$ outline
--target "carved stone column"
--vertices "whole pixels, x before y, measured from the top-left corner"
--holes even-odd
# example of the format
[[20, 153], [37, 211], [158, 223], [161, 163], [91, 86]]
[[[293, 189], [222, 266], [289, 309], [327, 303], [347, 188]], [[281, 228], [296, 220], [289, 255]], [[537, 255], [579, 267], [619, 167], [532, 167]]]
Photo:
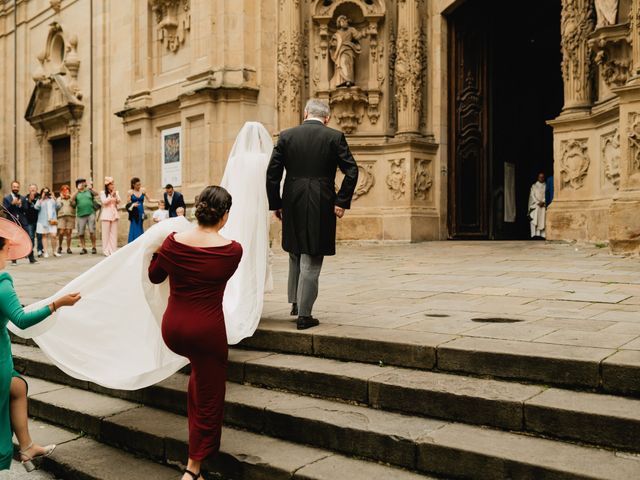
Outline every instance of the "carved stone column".
[[620, 189], [614, 197], [610, 210], [609, 231], [609, 240], [612, 251], [616, 253], [635, 253], [640, 252], [640, 0], [632, 0], [629, 18], [630, 22], [630, 42], [632, 47], [631, 58], [631, 77], [626, 85], [613, 89], [619, 98], [620, 124]]
[[593, 0], [562, 0], [561, 35], [562, 58], [562, 69], [564, 84], [564, 96], [565, 100], [564, 111], [587, 108], [592, 104], [593, 70], [592, 52], [588, 45], [588, 39], [595, 27], [595, 12]]
[[423, 111], [423, 77], [426, 47], [420, 13], [420, 6], [421, 0], [398, 0], [398, 30], [394, 71], [395, 100], [396, 100], [398, 134], [418, 134], [420, 130], [420, 122]]
[[280, 130], [297, 125], [301, 121], [302, 115], [301, 94], [304, 75], [303, 54], [303, 35], [301, 30], [300, 13], [300, 0], [279, 0], [277, 76], [278, 80], [278, 97], [277, 101], [279, 117], [279, 126]]

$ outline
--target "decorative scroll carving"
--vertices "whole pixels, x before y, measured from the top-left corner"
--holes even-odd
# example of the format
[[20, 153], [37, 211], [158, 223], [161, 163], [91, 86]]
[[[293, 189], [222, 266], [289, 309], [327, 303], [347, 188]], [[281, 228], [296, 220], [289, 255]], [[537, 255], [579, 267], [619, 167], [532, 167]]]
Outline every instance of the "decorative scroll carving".
[[279, 128], [287, 128], [295, 125], [301, 120], [302, 100], [302, 90], [307, 68], [305, 63], [309, 61], [305, 54], [305, 36], [300, 27], [300, 0], [279, 0], [279, 22], [282, 26], [278, 36], [277, 61], [278, 97], [277, 104], [279, 115]]
[[593, 0], [562, 0], [561, 32], [562, 36], [561, 45], [563, 57], [562, 62], [562, 68], [564, 84], [565, 108], [578, 108], [587, 106], [591, 103], [592, 89], [592, 53], [587, 44], [589, 35], [593, 32], [595, 25], [595, 14], [593, 6]]
[[407, 175], [405, 169], [405, 158], [395, 159], [389, 160], [390, 164], [390, 172], [386, 178], [386, 183], [391, 193], [392, 198], [395, 200], [399, 200], [404, 197], [406, 189], [406, 179]]
[[358, 165], [359, 175], [357, 184], [354, 192], [353, 199], [355, 200], [360, 197], [366, 194], [372, 189], [375, 184], [375, 178], [373, 173], [374, 163], [359, 162]]
[[562, 150], [560, 164], [561, 182], [562, 188], [570, 187], [575, 190], [582, 188], [590, 165], [590, 159], [588, 153], [587, 139], [575, 139], [562, 142]]
[[401, 28], [398, 34], [394, 70], [394, 82], [396, 103], [400, 117], [408, 115], [413, 118], [403, 120], [403, 125], [399, 125], [399, 129], [418, 130], [422, 109], [422, 93], [426, 46], [424, 32], [418, 27], [412, 34], [405, 28]]
[[601, 137], [601, 149], [603, 169], [604, 179], [617, 188], [618, 190], [620, 182], [620, 136], [617, 127], [615, 130]]
[[465, 84], [464, 88], [456, 100], [457, 106], [457, 115], [458, 131], [456, 135], [456, 161], [463, 165], [469, 159], [470, 162], [475, 162], [482, 157], [482, 131], [481, 126], [482, 102], [476, 79], [470, 71], [469, 71], [465, 80]]
[[358, 125], [362, 121], [364, 108], [368, 103], [366, 94], [358, 87], [350, 87], [348, 88], [341, 88], [331, 92], [330, 103], [333, 111], [333, 115], [344, 132], [350, 134], [356, 130]]
[[629, 129], [628, 133], [630, 160], [630, 175], [640, 171], [640, 113], [634, 113], [629, 113]]
[[433, 180], [430, 167], [431, 161], [424, 159], [416, 159], [414, 169], [414, 199], [419, 200], [427, 200], [429, 192], [433, 184]]
[[600, 28], [592, 34], [588, 43], [591, 48], [595, 53], [595, 62], [599, 65], [601, 74], [605, 82], [609, 88], [623, 86], [627, 81], [630, 74], [632, 56], [628, 25], [617, 25], [613, 26]]
[[164, 44], [169, 51], [176, 52], [185, 41], [187, 32], [189, 32], [191, 27], [190, 0], [149, 0], [150, 7], [156, 16], [156, 20], [160, 42]]

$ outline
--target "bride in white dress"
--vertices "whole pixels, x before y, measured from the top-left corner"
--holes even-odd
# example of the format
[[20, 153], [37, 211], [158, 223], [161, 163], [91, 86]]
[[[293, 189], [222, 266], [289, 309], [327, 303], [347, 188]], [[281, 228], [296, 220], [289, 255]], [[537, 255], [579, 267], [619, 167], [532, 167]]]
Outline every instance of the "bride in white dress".
[[[170, 376], [188, 363], [186, 359], [171, 352], [163, 342], [160, 328], [169, 293], [168, 281], [156, 286], [148, 280], [147, 269], [152, 255], [170, 233], [184, 231], [193, 227], [183, 216], [157, 223], [135, 241], [124, 247], [72, 281], [52, 297], [56, 298], [69, 292], [82, 291], [83, 300], [72, 309], [61, 310], [34, 327], [24, 330], [9, 326], [14, 333], [25, 338], [32, 338], [51, 361], [67, 374], [79, 379], [93, 382], [108, 388], [134, 390], [154, 384]], [[265, 289], [269, 289], [272, 283], [269, 265], [269, 214], [265, 185], [266, 170], [273, 147], [272, 139], [264, 126], [257, 122], [247, 122], [238, 135], [229, 157], [221, 185], [231, 193], [234, 205], [223, 235], [239, 242], [243, 248], [243, 260], [227, 286], [223, 303], [229, 345], [235, 344], [254, 333], [260, 320]], [[29, 310], [51, 302], [49, 298], [30, 306]]]

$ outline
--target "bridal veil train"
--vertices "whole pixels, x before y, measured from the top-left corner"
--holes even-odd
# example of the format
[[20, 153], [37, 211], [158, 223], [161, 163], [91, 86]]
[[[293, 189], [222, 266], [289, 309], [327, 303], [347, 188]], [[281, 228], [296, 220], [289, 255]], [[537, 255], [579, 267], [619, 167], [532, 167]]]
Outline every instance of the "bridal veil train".
[[[10, 324], [12, 332], [24, 338], [33, 338], [47, 356], [64, 372], [76, 378], [93, 382], [108, 388], [133, 390], [146, 387], [167, 378], [188, 363], [186, 359], [171, 352], [163, 342], [160, 328], [169, 293], [168, 281], [154, 286], [148, 279], [147, 269], [152, 255], [171, 232], [180, 232], [194, 227], [183, 216], [157, 223], [144, 234], [72, 281], [51, 298], [80, 290], [84, 299], [72, 309], [63, 309], [36, 326], [22, 330]], [[247, 122], [239, 133], [228, 160], [222, 184], [232, 195], [234, 204], [226, 227], [221, 233], [243, 245], [244, 255], [236, 273], [228, 283], [223, 302], [228, 342], [234, 344], [253, 334], [260, 320], [265, 289], [272, 283], [269, 265], [269, 215], [265, 187], [266, 169], [273, 146], [270, 135], [259, 122]], [[28, 311], [50, 303], [50, 298], [29, 306]]]

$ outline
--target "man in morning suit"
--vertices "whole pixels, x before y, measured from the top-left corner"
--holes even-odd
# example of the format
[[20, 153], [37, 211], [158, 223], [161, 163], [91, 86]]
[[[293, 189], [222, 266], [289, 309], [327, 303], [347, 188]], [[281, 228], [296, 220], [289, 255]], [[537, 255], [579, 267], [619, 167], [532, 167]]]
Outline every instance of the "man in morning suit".
[[[327, 127], [330, 117], [330, 107], [323, 101], [311, 98], [305, 107], [303, 123], [299, 126], [283, 131], [273, 151], [267, 171], [267, 193], [270, 209], [282, 223], [282, 247], [290, 256], [289, 265], [288, 298], [292, 306], [292, 315], [297, 316], [297, 329], [304, 330], [318, 325], [319, 321], [312, 316], [312, 309], [318, 294], [319, 277], [324, 256], [335, 255], [336, 219], [344, 216], [345, 210], [349, 209], [358, 178], [358, 169], [343, 133]], [[338, 167], [345, 176], [340, 189], [335, 193], [335, 179]], [[286, 174], [282, 196], [279, 191], [284, 170]]]

